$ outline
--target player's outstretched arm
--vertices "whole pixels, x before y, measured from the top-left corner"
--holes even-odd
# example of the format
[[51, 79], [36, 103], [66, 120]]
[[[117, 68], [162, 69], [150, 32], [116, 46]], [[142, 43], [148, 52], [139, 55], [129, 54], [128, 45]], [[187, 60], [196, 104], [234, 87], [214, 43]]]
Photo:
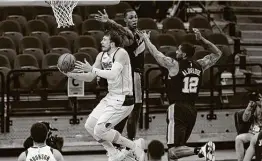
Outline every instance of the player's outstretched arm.
[[132, 43], [134, 39], [134, 35], [133, 34], [128, 28], [124, 27], [121, 25], [115, 22], [114, 20], [110, 19], [109, 18], [107, 13], [105, 9], [104, 9], [103, 13], [100, 11], [97, 12], [100, 14], [96, 14], [95, 17], [96, 20], [101, 22], [106, 23], [108, 24], [110, 28], [118, 32], [121, 36], [124, 41], [124, 45], [127, 46], [128, 46]]
[[147, 47], [149, 51], [153, 56], [159, 64], [160, 65], [163, 67], [164, 67], [169, 70], [169, 75], [171, 76], [176, 76], [179, 70], [179, 66], [178, 62], [170, 57], [165, 56], [164, 54], [157, 50], [157, 48], [151, 42], [149, 38], [150, 31], [149, 33], [137, 31], [137, 34], [144, 40], [145, 44]]
[[193, 29], [194, 33], [195, 31], [196, 38], [200, 40], [207, 45], [208, 45], [209, 49], [212, 53], [208, 55], [203, 58], [198, 60], [198, 63], [202, 66], [203, 70], [205, 70], [209, 68], [215, 64], [220, 58], [222, 54], [221, 50], [218, 48], [212, 43], [203, 37], [198, 29]]
[[[86, 61], [84, 62], [86, 63], [84, 63], [77, 61], [76, 66], [76, 70], [81, 71], [81, 73], [77, 73], [71, 72], [66, 73], [67, 76], [74, 79], [83, 81], [88, 82], [90, 82], [94, 80], [97, 75], [93, 73], [89, 72], [86, 70], [85, 71], [86, 66], [90, 66], [91, 68], [91, 65]], [[93, 63], [93, 67], [101, 69], [101, 61], [100, 63], [101, 59], [102, 53], [99, 53], [94, 64]], [[84, 72], [88, 72], [89, 73], [82, 73]]]
[[251, 140], [250, 144], [245, 154], [244, 159], [243, 161], [251, 161], [253, 157], [255, 154], [255, 148], [258, 137], [258, 134], [256, 134], [256, 136], [255, 134]]
[[118, 50], [115, 56], [115, 60], [112, 66], [111, 70], [103, 70], [93, 67], [91, 70], [91, 72], [96, 74], [98, 76], [107, 79], [114, 79], [118, 77], [121, 73], [125, 64], [129, 62], [128, 61], [129, 56], [127, 52], [122, 48]]

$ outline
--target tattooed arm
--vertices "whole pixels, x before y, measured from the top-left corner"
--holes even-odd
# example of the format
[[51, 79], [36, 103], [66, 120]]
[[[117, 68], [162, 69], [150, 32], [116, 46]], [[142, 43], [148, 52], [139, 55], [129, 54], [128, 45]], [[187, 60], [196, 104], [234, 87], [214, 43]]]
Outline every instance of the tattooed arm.
[[161, 66], [167, 69], [168, 69], [170, 77], [171, 76], [176, 76], [179, 70], [179, 65], [177, 61], [171, 58], [164, 55], [164, 54], [157, 50], [157, 49], [151, 42], [149, 38], [149, 34], [148, 34], [144, 32], [143, 33], [138, 31], [137, 30], [137, 34], [144, 40], [145, 44], [147, 47], [149, 51], [153, 56], [159, 64]]
[[128, 28], [124, 27], [121, 25], [117, 23], [113, 20], [109, 19], [108, 14], [107, 15], [106, 10], [104, 10], [104, 13], [103, 13], [99, 11], [98, 12], [100, 13], [95, 15], [95, 19], [98, 21], [108, 24], [110, 28], [118, 32], [121, 36], [123, 40], [123, 44], [124, 46], [128, 46], [132, 44], [134, 40], [134, 36], [133, 34]]
[[220, 58], [222, 54], [221, 50], [217, 48], [214, 44], [207, 40], [203, 37], [202, 36], [198, 29], [193, 29], [195, 33], [197, 39], [201, 40], [201, 41], [207, 45], [208, 45], [209, 49], [212, 53], [208, 55], [207, 55], [203, 58], [198, 60], [198, 62], [202, 67], [204, 71], [214, 65]]

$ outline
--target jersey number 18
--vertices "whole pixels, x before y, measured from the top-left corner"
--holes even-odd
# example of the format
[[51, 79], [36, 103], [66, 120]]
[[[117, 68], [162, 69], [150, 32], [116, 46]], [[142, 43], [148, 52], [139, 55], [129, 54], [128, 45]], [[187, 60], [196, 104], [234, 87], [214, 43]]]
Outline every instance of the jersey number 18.
[[198, 77], [186, 77], [183, 79], [184, 85], [184, 86], [182, 90], [183, 93], [197, 93], [197, 91], [199, 79]]

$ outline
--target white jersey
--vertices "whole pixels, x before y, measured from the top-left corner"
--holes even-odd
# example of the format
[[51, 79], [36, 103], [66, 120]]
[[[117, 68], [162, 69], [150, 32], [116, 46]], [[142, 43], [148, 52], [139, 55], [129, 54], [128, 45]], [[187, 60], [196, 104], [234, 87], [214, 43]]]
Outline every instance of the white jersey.
[[[119, 76], [114, 79], [110, 80], [107, 80], [108, 86], [108, 92], [113, 94], [122, 95], [133, 95], [133, 88], [132, 75], [132, 71], [130, 62], [130, 58], [128, 56], [128, 62], [127, 64], [123, 66], [123, 69]], [[113, 53], [109, 55], [108, 54], [107, 52], [102, 53], [101, 62], [103, 71], [104, 70], [111, 70], [112, 66], [114, 62], [114, 58], [116, 53], [119, 52], [119, 49], [125, 50], [122, 48], [117, 48], [117, 50]], [[119, 54], [121, 54], [120, 52]]]
[[27, 152], [26, 161], [56, 161], [56, 160], [51, 150], [51, 147], [50, 147], [46, 145], [42, 147], [32, 147], [28, 148]]

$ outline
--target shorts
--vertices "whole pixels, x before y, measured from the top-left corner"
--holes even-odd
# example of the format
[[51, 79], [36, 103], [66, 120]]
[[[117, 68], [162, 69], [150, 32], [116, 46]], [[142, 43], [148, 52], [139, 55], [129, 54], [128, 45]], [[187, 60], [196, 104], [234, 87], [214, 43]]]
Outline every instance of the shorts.
[[108, 93], [93, 110], [90, 115], [91, 116], [97, 119], [99, 121], [96, 123], [111, 123], [109, 124], [113, 127], [130, 114], [134, 107], [134, 96], [116, 95]]
[[186, 103], [174, 103], [176, 104], [172, 104], [168, 107], [167, 116], [167, 142], [168, 148], [182, 146], [184, 146], [189, 138], [196, 122], [197, 112], [194, 106], [191, 105]]

